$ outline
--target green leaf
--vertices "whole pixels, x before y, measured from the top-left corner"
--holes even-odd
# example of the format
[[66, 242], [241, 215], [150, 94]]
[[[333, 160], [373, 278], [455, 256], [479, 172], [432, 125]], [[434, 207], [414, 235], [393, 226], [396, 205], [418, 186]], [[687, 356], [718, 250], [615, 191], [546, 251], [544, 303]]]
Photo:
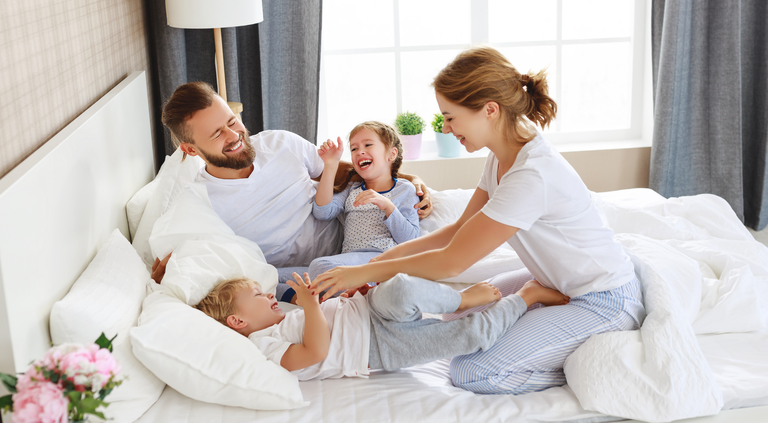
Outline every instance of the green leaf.
[[12, 396], [11, 394], [0, 397], [0, 410], [12, 410], [13, 403]]
[[84, 399], [80, 401], [81, 413], [96, 413], [96, 409], [105, 404], [105, 402], [90, 397]]
[[77, 405], [81, 398], [81, 392], [77, 391], [70, 391], [66, 393], [66, 397], [69, 399], [71, 403]]
[[0, 373], [0, 380], [3, 384], [6, 389], [11, 393], [16, 393], [17, 391], [16, 387], [17, 383], [17, 378], [16, 376]]
[[103, 332], [102, 332], [95, 342], [100, 348], [104, 348], [109, 350], [111, 353], [113, 349], [112, 342], [117, 336], [116, 334], [112, 339], [108, 339]]
[[426, 124], [422, 118], [418, 114], [410, 112], [397, 114], [394, 125], [399, 134], [404, 135], [417, 135], [422, 133]]

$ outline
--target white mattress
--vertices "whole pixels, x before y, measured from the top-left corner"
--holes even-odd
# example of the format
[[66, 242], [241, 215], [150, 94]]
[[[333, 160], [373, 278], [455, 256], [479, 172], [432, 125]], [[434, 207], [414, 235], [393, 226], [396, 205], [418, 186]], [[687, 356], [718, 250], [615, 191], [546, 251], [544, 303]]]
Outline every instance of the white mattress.
[[[373, 371], [369, 379], [355, 378], [304, 382], [300, 384], [305, 399], [311, 403], [307, 407], [289, 411], [258, 411], [199, 402], [182, 395], [167, 386], [160, 399], [138, 422], [568, 422], [599, 422], [619, 419], [584, 410], [568, 386], [520, 396], [498, 395], [478, 395], [452, 386], [448, 372], [448, 360], [443, 360], [394, 372]], [[753, 333], [698, 336], [701, 348], [723, 392], [725, 409], [729, 409], [768, 405], [768, 333]]]
[[[310, 406], [290, 411], [258, 411], [206, 403], [193, 400], [168, 387], [157, 402], [139, 421], [144, 422], [594, 422], [621, 420], [598, 412], [584, 410], [575, 393], [568, 385], [522, 396], [496, 395], [478, 395], [452, 386], [448, 371], [448, 360], [442, 360], [392, 373], [374, 371], [369, 379], [355, 378], [305, 382], [300, 384], [305, 400], [310, 402]], [[723, 410], [768, 405], [768, 331], [695, 335], [689, 330], [691, 351], [701, 358], [699, 375], [696, 369], [688, 370], [688, 385], [698, 380], [713, 379], [712, 385], [721, 389]], [[665, 200], [652, 191], [646, 189], [600, 194], [603, 199], [618, 205], [631, 213], [632, 208], [651, 206]], [[650, 403], [639, 393], [634, 397], [621, 389], [616, 395], [626, 401], [640, 399], [639, 403]], [[758, 417], [750, 417], [750, 421], [768, 421], [768, 407], [759, 411]], [[673, 347], [669, 352], [678, 363], [688, 358], [678, 347], [677, 355]], [[621, 222], [631, 219], [624, 218], [611, 221], [617, 233], [624, 232]], [[629, 228], [644, 230], [648, 225], [639, 218]], [[685, 399], [686, 389], [672, 389], [678, 399]], [[613, 378], [599, 375], [590, 380], [610, 382]], [[674, 217], [666, 220], [678, 225], [679, 220]], [[729, 416], [730, 421], [738, 421], [738, 417]], [[731, 318], [740, 312], [730, 311]], [[652, 411], [654, 407], [649, 405], [644, 409]], [[452, 284], [457, 289], [466, 285]], [[705, 217], [701, 213], [690, 218]], [[573, 381], [574, 390], [578, 390], [577, 383]], [[588, 399], [594, 395], [583, 393]], [[599, 387], [597, 393], [606, 391]], [[615, 377], [619, 381], [627, 377]], [[659, 373], [665, 373], [663, 366]]]

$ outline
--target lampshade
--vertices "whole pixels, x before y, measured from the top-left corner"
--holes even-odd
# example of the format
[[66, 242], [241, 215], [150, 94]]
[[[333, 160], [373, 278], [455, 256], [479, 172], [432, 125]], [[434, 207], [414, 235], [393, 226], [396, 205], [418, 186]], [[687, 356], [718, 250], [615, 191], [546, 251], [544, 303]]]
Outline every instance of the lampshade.
[[235, 27], [258, 23], [263, 21], [262, 0], [165, 0], [168, 26], [179, 28], [195, 29]]

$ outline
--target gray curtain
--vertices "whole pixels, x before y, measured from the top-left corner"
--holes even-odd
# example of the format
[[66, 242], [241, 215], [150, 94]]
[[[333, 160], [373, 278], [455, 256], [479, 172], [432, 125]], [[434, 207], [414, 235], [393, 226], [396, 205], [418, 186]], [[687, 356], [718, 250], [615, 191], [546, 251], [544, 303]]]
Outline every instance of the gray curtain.
[[654, 98], [654, 131], [651, 155], [650, 186], [665, 197], [710, 193], [724, 198], [747, 226], [756, 229], [763, 229], [768, 223], [768, 166], [768, 42], [764, 25], [768, 16], [768, 2], [761, 0], [654, 0], [652, 7], [652, 50]]
[[[264, 21], [254, 25], [221, 29], [228, 100], [244, 103], [242, 119], [249, 131], [254, 134], [266, 129], [282, 129], [294, 132], [314, 143], [316, 139], [319, 83], [321, 20], [322, 0], [294, 1], [262, 0]], [[166, 155], [174, 151], [170, 136], [160, 120], [163, 105], [179, 85], [193, 81], [205, 81], [217, 89], [213, 30], [178, 29], [167, 26], [165, 0], [146, 0], [147, 6], [152, 83], [155, 104], [152, 108], [152, 114], [155, 118], [156, 165], [158, 170]]]

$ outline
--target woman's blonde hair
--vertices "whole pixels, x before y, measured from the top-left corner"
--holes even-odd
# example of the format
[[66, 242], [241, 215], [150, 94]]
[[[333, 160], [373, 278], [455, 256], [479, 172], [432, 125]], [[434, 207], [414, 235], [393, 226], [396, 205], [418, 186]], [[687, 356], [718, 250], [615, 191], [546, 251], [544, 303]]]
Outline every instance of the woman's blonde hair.
[[[354, 136], [362, 130], [369, 130], [375, 133], [386, 147], [387, 151], [393, 148], [397, 149], [397, 155], [391, 164], [391, 176], [396, 179], [403, 160], [403, 147], [399, 136], [396, 130], [391, 126], [381, 122], [375, 121], [366, 121], [355, 126], [350, 133], [347, 140], [350, 142]], [[352, 166], [347, 173], [345, 179], [339, 184], [334, 186], [334, 192], [338, 193], [344, 190], [350, 182], [364, 181], [356, 172]]]
[[472, 47], [461, 53], [449, 64], [440, 71], [432, 83], [434, 90], [450, 101], [474, 111], [482, 109], [487, 102], [494, 101], [499, 105], [501, 113], [499, 126], [504, 137], [522, 143], [530, 141], [536, 134], [532, 127], [524, 121], [523, 116], [544, 129], [555, 118], [558, 106], [553, 99], [548, 96], [548, 87], [545, 69], [535, 73], [522, 74], [499, 52], [491, 47]]
[[212, 291], [194, 307], [226, 326], [227, 317], [236, 313], [235, 295], [239, 292], [249, 289], [255, 282], [248, 278], [242, 277], [225, 280], [216, 285]]

